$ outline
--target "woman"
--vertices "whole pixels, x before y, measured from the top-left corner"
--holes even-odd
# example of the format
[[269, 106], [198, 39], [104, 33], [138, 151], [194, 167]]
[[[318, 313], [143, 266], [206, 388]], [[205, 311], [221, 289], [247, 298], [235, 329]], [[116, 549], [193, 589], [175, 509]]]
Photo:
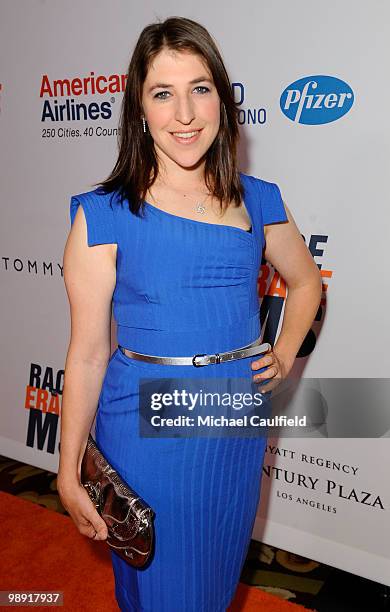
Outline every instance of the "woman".
[[[138, 435], [138, 407], [139, 379], [143, 377], [240, 377], [272, 383], [286, 377], [318, 309], [321, 291], [320, 274], [275, 184], [238, 172], [236, 154], [238, 135], [237, 111], [226, 69], [213, 39], [201, 25], [185, 18], [171, 18], [143, 29], [130, 62], [121, 116], [120, 151], [114, 170], [98, 189], [71, 197], [71, 228], [64, 254], [64, 275], [72, 316], [71, 339], [66, 360], [58, 488], [63, 502], [81, 533], [96, 540], [108, 537], [106, 528], [79, 481], [81, 461], [98, 404], [95, 437], [104, 455], [127, 483], [155, 509], [155, 552], [148, 566], [138, 571], [112, 553], [117, 602], [122, 610], [164, 612], [224, 612], [233, 598], [252, 533], [259, 496], [265, 437], [148, 438]], [[133, 357], [134, 353], [160, 356], [189, 356], [221, 353], [249, 345], [261, 337], [257, 283], [262, 255], [280, 271], [288, 286], [283, 325], [277, 342], [266, 354], [203, 366], [150, 363]], [[110, 327], [112, 299], [119, 346], [110, 358]]]

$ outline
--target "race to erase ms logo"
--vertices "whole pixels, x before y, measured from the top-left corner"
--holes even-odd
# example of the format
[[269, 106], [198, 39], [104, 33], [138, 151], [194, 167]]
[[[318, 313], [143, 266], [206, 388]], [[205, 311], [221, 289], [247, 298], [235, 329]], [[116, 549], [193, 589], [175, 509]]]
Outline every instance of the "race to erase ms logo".
[[280, 107], [284, 115], [293, 122], [308, 125], [317, 125], [329, 123], [336, 121], [350, 111], [354, 101], [354, 94], [350, 86], [342, 80], [335, 77], [323, 75], [317, 75], [315, 76], [307, 76], [297, 80], [286, 87], [280, 97]]

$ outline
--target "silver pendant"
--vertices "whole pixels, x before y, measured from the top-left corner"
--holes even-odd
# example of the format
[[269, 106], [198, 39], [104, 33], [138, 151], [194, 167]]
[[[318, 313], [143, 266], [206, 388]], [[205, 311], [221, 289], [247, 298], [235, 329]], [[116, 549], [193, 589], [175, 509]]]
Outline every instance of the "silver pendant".
[[205, 206], [201, 203], [198, 203], [196, 206], [196, 211], [200, 213], [200, 214], [204, 214], [206, 210]]

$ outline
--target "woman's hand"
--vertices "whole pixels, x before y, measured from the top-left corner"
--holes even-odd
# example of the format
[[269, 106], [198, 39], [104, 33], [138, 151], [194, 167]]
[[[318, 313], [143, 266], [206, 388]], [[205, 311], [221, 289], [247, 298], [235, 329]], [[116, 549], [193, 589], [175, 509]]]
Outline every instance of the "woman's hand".
[[264, 353], [262, 357], [256, 360], [251, 363], [251, 368], [255, 371], [265, 367], [264, 371], [254, 374], [253, 378], [254, 382], [261, 383], [265, 380], [271, 379], [270, 383], [262, 384], [261, 387], [261, 391], [270, 391], [276, 387], [289, 373], [294, 363], [294, 359], [289, 359], [279, 354], [275, 347], [271, 347], [268, 351]]
[[57, 479], [57, 488], [62, 504], [69, 513], [79, 532], [83, 535], [95, 540], [105, 540], [108, 535], [107, 525], [97, 511], [86, 490], [81, 483], [74, 481], [70, 483], [62, 483]]

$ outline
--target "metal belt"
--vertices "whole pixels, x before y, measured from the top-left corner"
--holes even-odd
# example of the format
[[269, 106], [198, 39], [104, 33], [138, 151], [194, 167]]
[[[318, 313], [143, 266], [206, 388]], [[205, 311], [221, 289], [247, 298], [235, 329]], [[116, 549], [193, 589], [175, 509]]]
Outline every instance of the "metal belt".
[[125, 355], [134, 359], [151, 363], [171, 365], [192, 365], [196, 367], [201, 367], [213, 364], [219, 364], [225, 362], [244, 358], [267, 352], [272, 346], [268, 343], [259, 344], [261, 340], [259, 336], [254, 342], [234, 350], [220, 353], [210, 354], [198, 354], [193, 356], [183, 357], [161, 356], [157, 356], [139, 353], [125, 348], [119, 345], [117, 346]]

